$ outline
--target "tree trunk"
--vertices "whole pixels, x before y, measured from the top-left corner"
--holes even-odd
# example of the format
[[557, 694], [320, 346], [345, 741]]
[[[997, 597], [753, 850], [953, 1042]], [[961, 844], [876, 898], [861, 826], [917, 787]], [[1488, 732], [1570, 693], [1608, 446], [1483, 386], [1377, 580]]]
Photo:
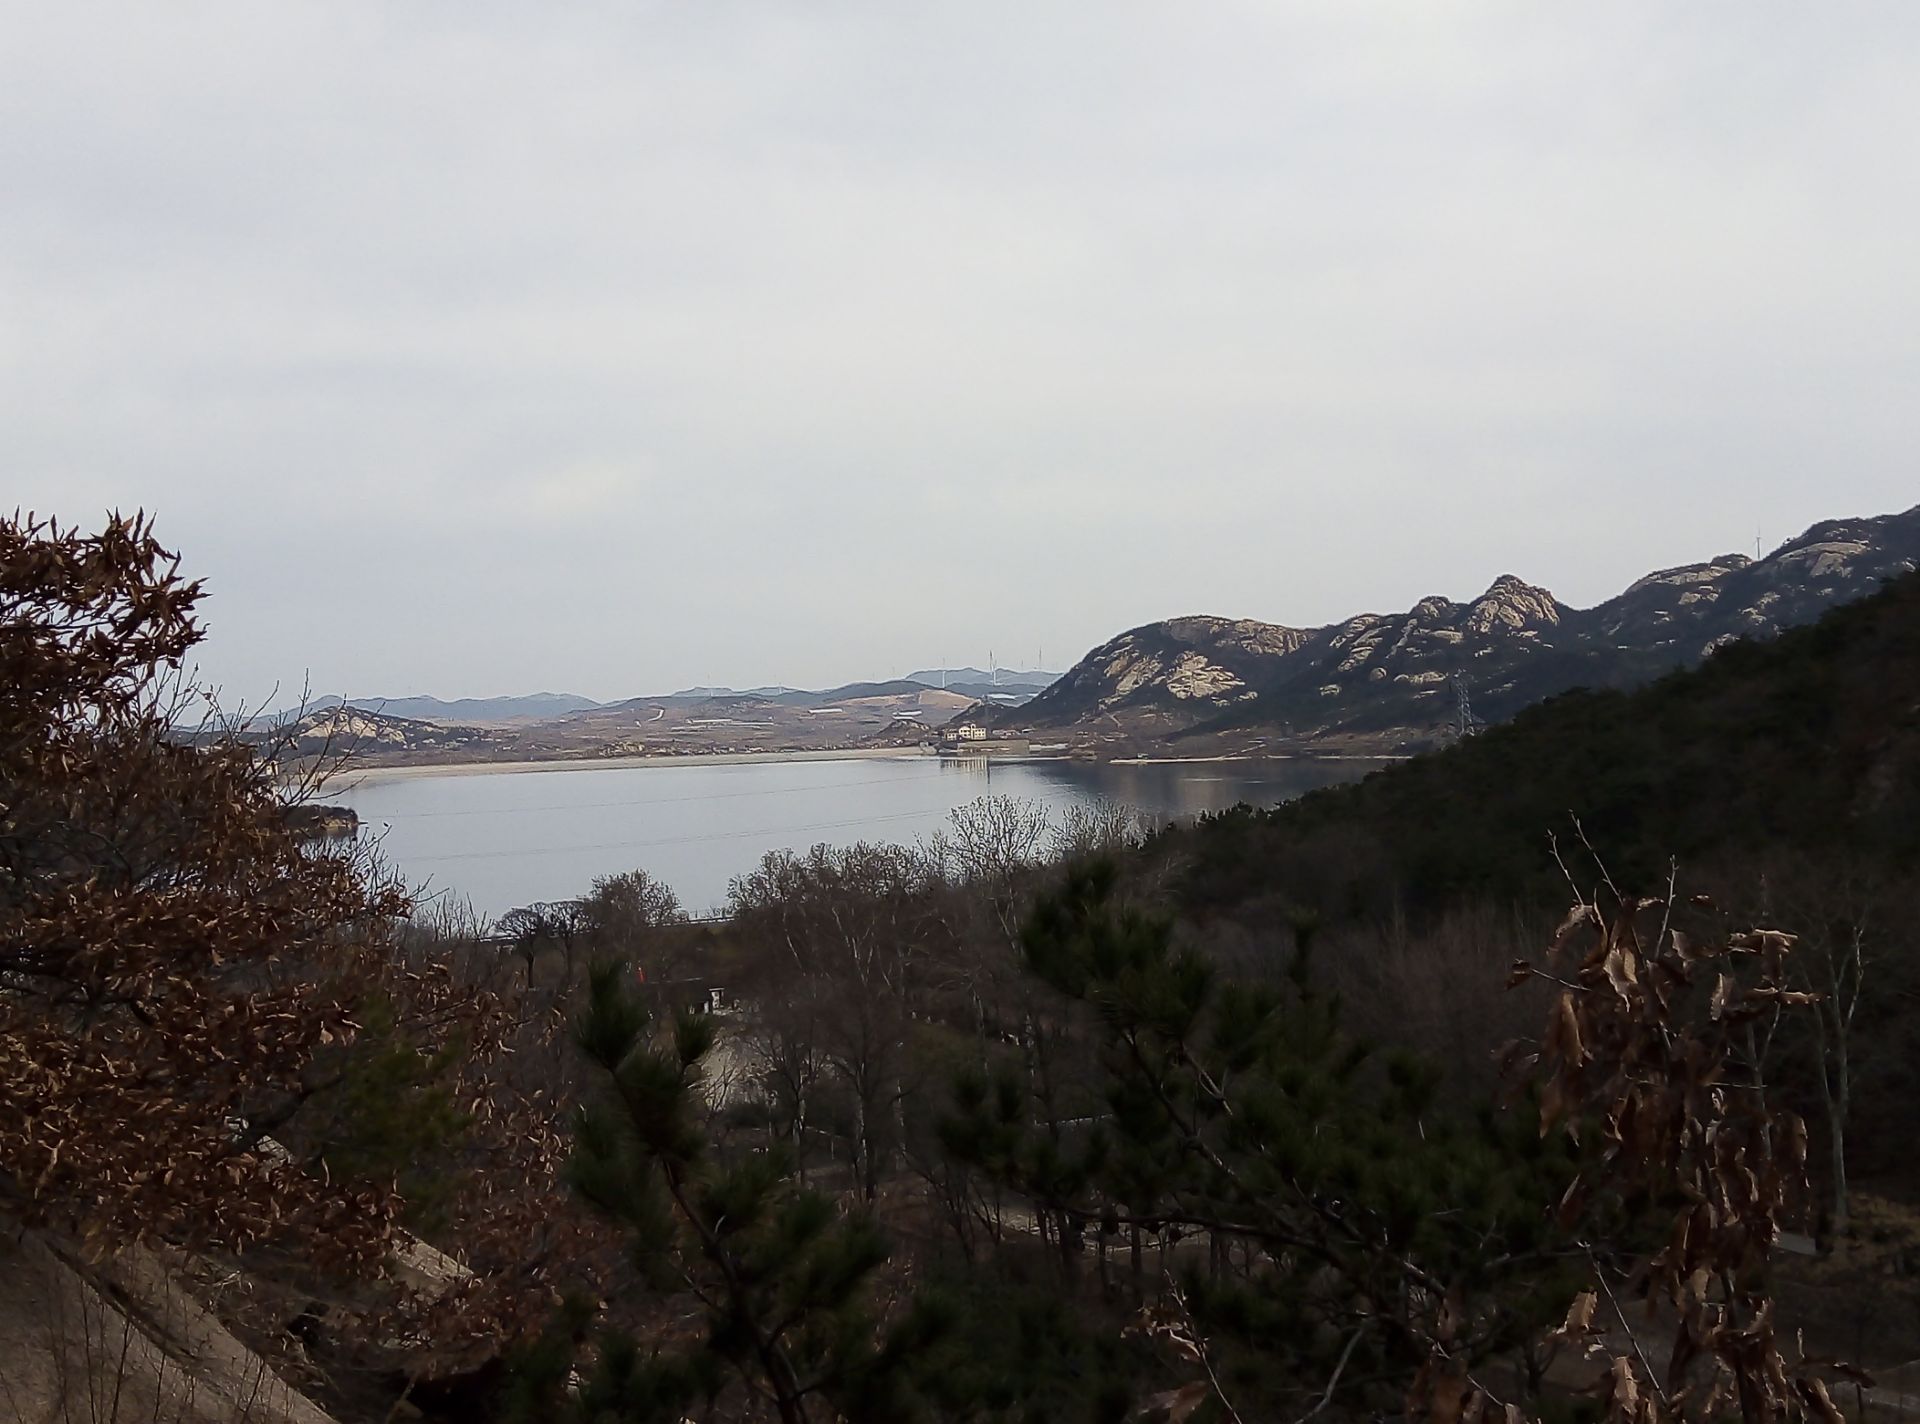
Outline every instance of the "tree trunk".
[[1830, 1003], [1816, 1006], [1815, 1017], [1821, 1102], [1828, 1130], [1831, 1188], [1828, 1230], [1829, 1244], [1834, 1251], [1843, 1251], [1850, 1218], [1845, 1153], [1845, 1124], [1849, 1106], [1850, 1088], [1844, 1028], [1838, 1023], [1829, 1023]]
[[1844, 1027], [1837, 1030], [1835, 1074], [1837, 1081], [1829, 1111], [1829, 1129], [1833, 1190], [1832, 1231], [1837, 1244], [1844, 1243], [1850, 1226], [1850, 1208], [1845, 1146], [1847, 1124], [1850, 1114], [1851, 1082], [1847, 1039]]

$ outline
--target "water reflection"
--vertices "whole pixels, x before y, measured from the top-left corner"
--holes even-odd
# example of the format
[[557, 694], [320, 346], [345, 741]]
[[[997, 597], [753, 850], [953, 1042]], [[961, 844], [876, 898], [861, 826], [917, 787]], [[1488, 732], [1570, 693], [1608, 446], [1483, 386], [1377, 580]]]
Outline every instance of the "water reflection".
[[641, 866], [674, 887], [689, 908], [701, 913], [723, 904], [729, 880], [772, 849], [871, 840], [912, 843], [943, 827], [951, 809], [985, 794], [1031, 798], [1052, 812], [1076, 804], [1111, 802], [1135, 809], [1152, 821], [1189, 817], [1239, 804], [1274, 805], [1322, 785], [1355, 778], [1372, 768], [1365, 762], [1102, 763], [909, 757], [718, 765], [700, 762], [632, 767], [586, 767], [369, 780], [339, 798], [355, 808], [392, 861], [415, 883], [466, 901], [490, 917], [516, 905], [580, 894], [596, 876]]

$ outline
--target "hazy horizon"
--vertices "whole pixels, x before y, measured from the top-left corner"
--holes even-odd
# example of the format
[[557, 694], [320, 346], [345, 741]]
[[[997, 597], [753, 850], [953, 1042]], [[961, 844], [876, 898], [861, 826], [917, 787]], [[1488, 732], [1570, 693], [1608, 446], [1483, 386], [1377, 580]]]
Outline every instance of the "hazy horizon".
[[[829, 691], [842, 686], [905, 680], [912, 674], [939, 670], [918, 667], [894, 674], [860, 678], [847, 682], [813, 688], [761, 683], [736, 685], [696, 684], [671, 688], [642, 688], [607, 698], [591, 698], [567, 688], [527, 688], [512, 692], [473, 694], [443, 697], [430, 691], [403, 693], [382, 693], [377, 691], [343, 694], [335, 690], [315, 688], [303, 695], [296, 689], [290, 694], [283, 688], [261, 712], [275, 712], [311, 705], [325, 698], [345, 696], [349, 701], [370, 707], [381, 700], [400, 701], [424, 697], [451, 703], [466, 701], [483, 702], [544, 697], [580, 697], [604, 706], [637, 698], [676, 696], [691, 692], [722, 691], [733, 693], [749, 693], [757, 691]], [[997, 670], [1003, 679], [1045, 672], [1057, 678], [1064, 669], [1013, 668], [1004, 667]], [[988, 669], [973, 669], [984, 677], [992, 675]]]
[[[280, 687], [263, 711], [284, 710], [327, 697], [340, 696], [369, 706], [377, 700], [400, 700], [424, 696], [447, 702], [486, 701], [544, 696], [577, 696], [606, 705], [638, 698], [672, 696], [686, 692], [714, 689], [737, 693], [768, 689], [795, 691], [826, 691], [856, 683], [904, 680], [913, 674], [939, 670], [937, 665], [920, 664], [896, 671], [859, 675], [830, 682], [811, 684], [744, 682], [725, 684], [688, 684], [672, 687], [643, 687], [595, 698], [567, 687], [518, 688], [492, 692], [445, 694], [426, 688], [397, 693], [366, 690], [345, 694], [315, 687], [303, 698]], [[1055, 660], [1044, 668], [1039, 665], [997, 665], [1001, 677], [1041, 673], [1058, 678], [1101, 644], [1096, 643], [1064, 660]], [[1798, 530], [1784, 540], [1771, 544], [1758, 540], [1753, 551], [1729, 547], [1687, 562], [1702, 563], [1724, 556], [1767, 557], [1806, 531]], [[1871, 515], [1835, 515], [1835, 519], [1870, 518], [1907, 511], [1890, 509]], [[1356, 608], [1351, 616], [1386, 610]], [[1473, 595], [1454, 596], [1454, 602], [1469, 602]], [[973, 671], [990, 677], [990, 669], [974, 667]], [[957, 663], [949, 670], [962, 671], [971, 665]], [[1647, 569], [1635, 575], [1635, 579], [1661, 569]], [[1116, 627], [1113, 636], [1132, 630]], [[1189, 615], [1171, 614], [1166, 621]], [[1628, 585], [1624, 584], [1614, 594], [1625, 592]], [[1568, 604], [1581, 609], [1592, 605]]]
[[1891, 4], [1530, 7], [1510, 3], [1230, 4], [1194, 13], [1137, 5], [571, 7], [8, 5], [0, 95], [0, 418], [14, 503], [82, 525], [141, 506], [210, 590], [202, 670], [235, 701], [289, 691], [452, 698], [566, 691], [604, 700], [695, 685], [826, 687], [944, 664], [1068, 664], [1125, 627], [1193, 612], [1314, 626], [1439, 594], [1464, 600], [1511, 572], [1586, 608], [1652, 569], [1780, 543], [1817, 521], [1913, 506], [1920, 281], [1906, 238], [1920, 209], [1920, 12]]

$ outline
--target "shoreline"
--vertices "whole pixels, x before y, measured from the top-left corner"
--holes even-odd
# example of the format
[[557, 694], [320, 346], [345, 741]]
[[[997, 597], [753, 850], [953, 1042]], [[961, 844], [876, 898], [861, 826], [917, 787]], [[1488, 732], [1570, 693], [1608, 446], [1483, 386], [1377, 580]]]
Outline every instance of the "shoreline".
[[1415, 753], [1370, 753], [1257, 752], [1206, 756], [1176, 757], [1161, 757], [1145, 756], [1108, 758], [1103, 764], [1118, 766], [1209, 764], [1267, 761], [1385, 762], [1404, 762], [1412, 759]]
[[934, 754], [921, 747], [794, 749], [780, 751], [549, 759], [541, 760], [449, 762], [346, 767], [321, 782], [322, 791], [333, 791], [382, 782], [441, 776], [553, 773], [587, 770], [637, 768], [682, 765], [745, 765], [805, 761], [861, 760], [930, 757]]
[[[939, 759], [931, 749], [918, 747], [896, 747], [778, 750], [774, 751], [505, 761], [446, 762], [348, 767], [321, 782], [322, 794], [394, 781], [451, 776], [535, 774], [604, 769], [638, 769], [669, 766], [730, 766], [816, 761]], [[1304, 762], [1316, 761], [1397, 763], [1409, 759], [1408, 753], [1280, 753], [1275, 752], [1181, 757], [1118, 757], [1097, 759], [1097, 764], [1114, 766], [1209, 765], [1269, 761]], [[998, 759], [1007, 762], [1065, 762], [1073, 759], [1055, 756], [1013, 756]]]

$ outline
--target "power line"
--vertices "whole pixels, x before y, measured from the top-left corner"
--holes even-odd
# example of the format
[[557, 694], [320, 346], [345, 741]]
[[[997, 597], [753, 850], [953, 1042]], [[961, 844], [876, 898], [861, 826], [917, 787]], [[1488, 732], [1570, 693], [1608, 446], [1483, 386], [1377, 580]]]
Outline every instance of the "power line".
[[770, 835], [789, 835], [938, 816], [947, 808], [929, 808], [881, 816], [866, 816], [837, 821], [820, 822], [784, 827], [767, 827], [694, 836], [678, 835], [658, 838], [536, 848], [520, 847], [497, 851], [465, 852], [451, 854], [408, 856], [409, 863], [437, 864], [446, 862], [553, 854], [574, 854], [600, 850], [652, 848], [672, 845], [697, 844]]
[[527, 814], [557, 811], [617, 808], [635, 806], [662, 806], [810, 791], [829, 791], [870, 785], [897, 784], [935, 778], [946, 773], [940, 768], [931, 773], [895, 776], [867, 777], [850, 781], [660, 798], [638, 798], [588, 803], [573, 802], [531, 806], [478, 807], [439, 811], [398, 812], [377, 816], [383, 822], [472, 816]]

